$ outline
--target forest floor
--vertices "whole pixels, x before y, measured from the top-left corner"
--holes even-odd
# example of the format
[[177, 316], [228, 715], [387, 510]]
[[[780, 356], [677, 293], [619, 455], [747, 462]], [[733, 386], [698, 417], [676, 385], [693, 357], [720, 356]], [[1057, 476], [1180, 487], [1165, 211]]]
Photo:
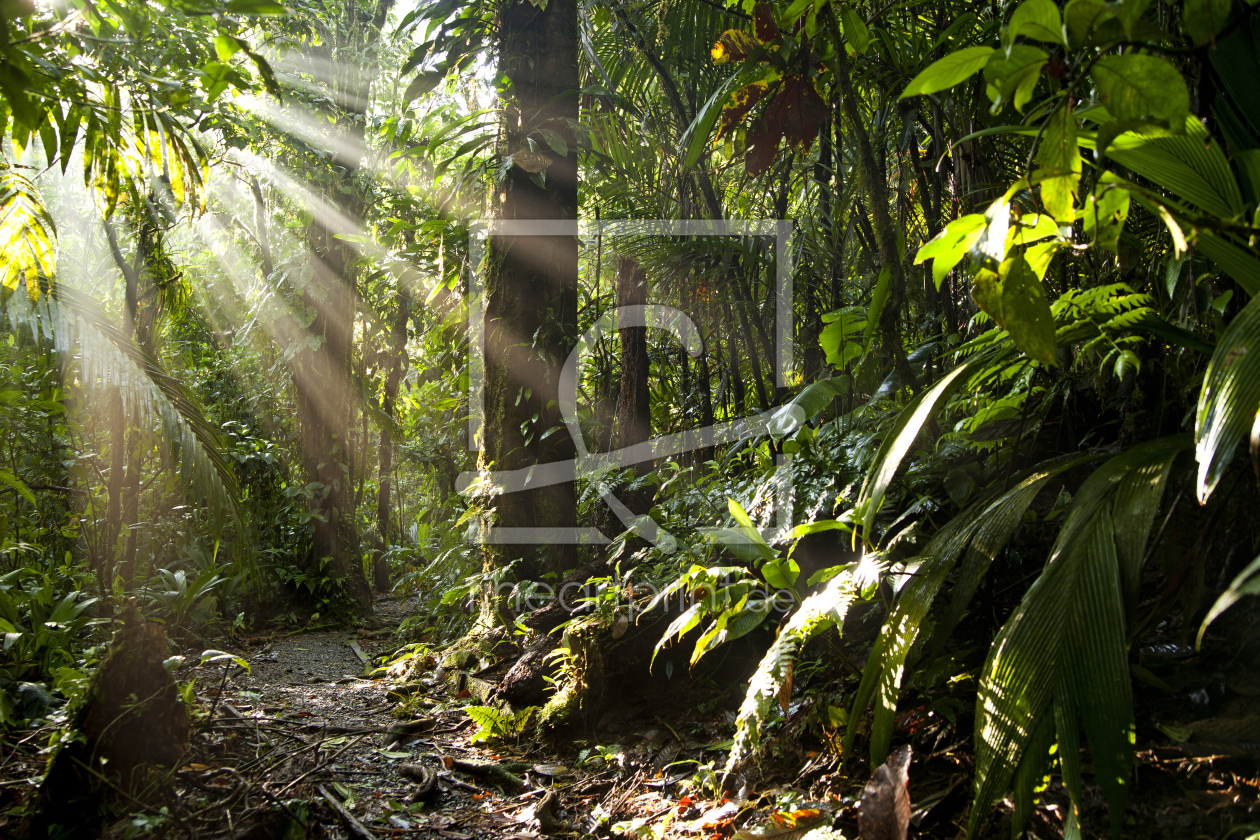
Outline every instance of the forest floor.
[[[872, 794], [863, 765], [841, 772], [836, 750], [801, 721], [818, 717], [808, 708], [815, 698], [793, 699], [787, 723], [770, 743], [756, 783], [723, 798], [712, 784], [729, 748], [739, 692], [701, 703], [682, 691], [672, 705], [615, 698], [597, 725], [573, 739], [530, 740], [528, 735], [475, 743], [478, 726], [466, 710], [489, 685], [474, 673], [446, 668], [425, 651], [404, 668], [380, 669], [375, 664], [399, 650], [395, 629], [414, 604], [391, 595], [377, 600], [375, 616], [366, 628], [318, 627], [235, 639], [219, 646], [248, 662], [248, 671], [226, 659], [197, 666], [199, 646], [177, 676], [193, 683], [204, 714], [193, 724], [189, 752], [140, 807], [105, 829], [108, 837], [162, 836], [244, 840], [428, 838], [518, 840], [548, 836], [629, 837], [659, 840], [750, 840], [761, 837], [822, 839], [859, 836], [860, 801]], [[1260, 817], [1260, 760], [1253, 756], [1253, 709], [1260, 700], [1232, 710], [1242, 748], [1229, 755], [1171, 744], [1139, 750], [1134, 790], [1126, 810], [1126, 838], [1219, 837]], [[914, 744], [907, 803], [915, 838], [961, 837], [972, 792], [970, 722], [930, 720], [919, 708], [899, 717], [897, 742]], [[0, 765], [0, 836], [17, 836], [14, 816], [42, 773], [34, 732], [8, 751]], [[1030, 837], [1061, 835], [1065, 790], [1052, 782], [1034, 816]], [[1106, 808], [1096, 790], [1089, 790], [1086, 836], [1105, 834]], [[1009, 837], [1009, 802], [983, 832], [985, 838]], [[1249, 685], [1234, 685], [1244, 699], [1252, 699]]]

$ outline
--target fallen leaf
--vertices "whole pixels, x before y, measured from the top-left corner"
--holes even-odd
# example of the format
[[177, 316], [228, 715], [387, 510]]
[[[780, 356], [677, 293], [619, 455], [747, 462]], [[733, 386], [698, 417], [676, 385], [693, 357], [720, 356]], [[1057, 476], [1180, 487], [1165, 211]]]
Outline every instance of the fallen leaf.
[[910, 745], [896, 748], [884, 764], [877, 768], [865, 787], [860, 800], [858, 819], [860, 833], [863, 840], [906, 840], [911, 812], [911, 805], [908, 790], [908, 772], [912, 751]]

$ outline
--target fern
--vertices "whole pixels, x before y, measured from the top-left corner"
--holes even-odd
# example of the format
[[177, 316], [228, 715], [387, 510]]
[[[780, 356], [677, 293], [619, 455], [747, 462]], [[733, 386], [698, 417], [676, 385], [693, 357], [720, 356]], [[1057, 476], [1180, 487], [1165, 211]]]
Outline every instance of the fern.
[[797, 652], [807, 640], [832, 626], [840, 627], [857, 593], [853, 572], [846, 570], [832, 579], [823, 590], [807, 598], [783, 628], [761, 661], [752, 679], [736, 720], [736, 733], [724, 772], [727, 776], [760, 748], [762, 731], [777, 707], [786, 705], [786, 698], [790, 696], [793, 669]]

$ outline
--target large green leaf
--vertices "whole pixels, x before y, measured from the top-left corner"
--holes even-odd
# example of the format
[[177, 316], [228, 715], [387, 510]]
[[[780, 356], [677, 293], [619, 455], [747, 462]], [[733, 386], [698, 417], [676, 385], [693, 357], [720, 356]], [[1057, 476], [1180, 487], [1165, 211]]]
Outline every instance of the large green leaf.
[[955, 584], [951, 618], [938, 625], [936, 640], [941, 642], [952, 630], [989, 564], [1010, 539], [1029, 505], [1049, 479], [1086, 459], [1070, 458], [1037, 467], [1010, 490], [996, 487], [945, 524], [924, 549], [913, 577], [903, 586], [871, 652], [854, 699], [844, 740], [843, 755], [849, 756], [861, 716], [875, 696], [875, 714], [871, 729], [870, 755], [872, 766], [879, 766], [887, 756], [893, 730], [894, 713], [907, 658], [945, 578], [966, 549], [967, 557], [962, 580]]
[[1096, 85], [1099, 97], [1111, 115], [1119, 120], [1153, 118], [1165, 121], [1169, 128], [1180, 130], [1189, 112], [1189, 95], [1184, 81], [1178, 70], [1166, 60], [1155, 56], [1136, 54], [1107, 56], [1097, 61], [1089, 72]]
[[941, 400], [948, 397], [970, 374], [978, 363], [974, 358], [968, 362], [957, 365], [930, 388], [923, 390], [903, 409], [875, 455], [855, 505], [862, 517], [862, 536], [869, 541], [875, 517], [893, 477], [923, 426]]
[[915, 77], [901, 94], [901, 98], [938, 92], [949, 88], [963, 81], [984, 67], [995, 50], [991, 47], [976, 46], [963, 49], [950, 54], [928, 66]]
[[1203, 46], [1215, 40], [1216, 34], [1220, 32], [1228, 21], [1232, 0], [1184, 0], [1183, 13], [1183, 24], [1186, 32], [1196, 46]]
[[1040, 145], [1037, 151], [1037, 162], [1040, 168], [1041, 199], [1048, 215], [1061, 223], [1069, 223], [1075, 220], [1076, 195], [1081, 175], [1081, 158], [1078, 145], [1076, 121], [1069, 106], [1065, 103], [1057, 108], [1045, 124]]
[[1017, 37], [1025, 37], [1039, 41], [1067, 45], [1064, 29], [1058, 8], [1052, 0], [1024, 0], [1016, 9], [1011, 18], [1003, 37], [1003, 44], [1009, 47]]
[[1219, 596], [1204, 619], [1196, 637], [1196, 647], [1200, 645], [1207, 628], [1213, 621], [1242, 598], [1248, 595], [1260, 595], [1260, 557], [1258, 557], [1235, 577], [1226, 591]]
[[[1132, 702], [1127, 659], [1127, 635], [1115, 522], [1133, 528], [1135, 519], [1128, 507], [1139, 504], [1138, 526], [1163, 492], [1163, 480], [1152, 480], [1152, 470], [1161, 475], [1175, 456], [1190, 445], [1189, 435], [1157, 439], [1109, 459], [1081, 485], [1044, 570], [997, 636], [982, 672], [976, 706], [976, 797], [967, 832], [974, 837], [986, 817], [989, 805], [1005, 792], [1053, 708], [1064, 776], [1076, 808], [1081, 804], [1081, 771], [1073, 747], [1079, 726], [1083, 726], [1093, 755], [1097, 782], [1109, 802], [1115, 836], [1122, 825], [1131, 759]], [[1145, 538], [1125, 541], [1123, 551], [1145, 550]], [[1019, 774], [1021, 784], [1029, 784], [1032, 774]]]
[[986, 221], [984, 214], [967, 214], [952, 221], [936, 236], [918, 249], [914, 261], [916, 265], [928, 259], [933, 259], [932, 272], [935, 285], [939, 289], [943, 280], [971, 249], [985, 230]]
[[1042, 283], [1022, 254], [1017, 253], [1002, 262], [997, 273], [983, 269], [976, 275], [973, 294], [977, 304], [1003, 328], [1009, 332], [1016, 346], [1031, 357], [1047, 365], [1055, 364], [1056, 341], [1054, 320]]
[[1022, 112], [1032, 93], [1050, 56], [1042, 49], [1018, 43], [1007, 50], [994, 52], [986, 64], [984, 71], [988, 94], [992, 103], [992, 112], [997, 113], [1009, 102], [1013, 102], [1017, 111]]
[[1260, 407], [1260, 297], [1255, 297], [1235, 316], [1221, 336], [1203, 379], [1196, 416], [1196, 455], [1199, 467], [1196, 490], [1200, 503], [1206, 502], [1226, 470], [1239, 444], [1249, 435]]

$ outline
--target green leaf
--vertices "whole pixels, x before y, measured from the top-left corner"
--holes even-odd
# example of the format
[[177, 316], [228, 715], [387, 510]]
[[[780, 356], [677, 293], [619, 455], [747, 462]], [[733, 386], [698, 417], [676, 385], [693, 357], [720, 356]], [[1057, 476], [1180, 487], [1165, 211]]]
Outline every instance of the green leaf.
[[427, 71], [419, 74], [410, 82], [403, 95], [402, 102], [404, 108], [417, 98], [431, 92], [444, 78], [444, 74], [439, 71]]
[[972, 261], [976, 264], [994, 269], [1005, 259], [1007, 240], [1010, 227], [1011, 207], [1008, 198], [1004, 196], [994, 200], [984, 214], [985, 224], [969, 252]]
[[1184, 0], [1183, 13], [1183, 23], [1185, 31], [1196, 46], [1203, 46], [1213, 41], [1216, 35], [1221, 32], [1228, 20], [1233, 0]]
[[992, 103], [991, 112], [996, 114], [1012, 101], [1017, 111], [1021, 112], [1029, 100], [1049, 58], [1047, 53], [1039, 48], [1021, 44], [1012, 46], [1008, 51], [996, 51], [985, 65], [984, 74], [987, 85], [986, 89]]
[[242, 668], [248, 673], [251, 671], [250, 666], [247, 660], [240, 656], [219, 650], [212, 649], [204, 651], [200, 657], [200, 664], [203, 665], [223, 661], [230, 661]]
[[1107, 8], [1106, 3], [1101, 0], [1071, 0], [1064, 9], [1065, 27], [1073, 46], [1085, 46], [1092, 42], [1090, 36], [1097, 25], [1109, 20], [1114, 20], [1114, 16]]
[[1181, 131], [1189, 111], [1189, 96], [1184, 79], [1172, 64], [1160, 57], [1135, 54], [1106, 56], [1095, 63], [1090, 73], [1097, 87], [1099, 98], [1113, 117], [1119, 120], [1154, 118], [1164, 120], [1170, 130]]
[[1006, 493], [1001, 486], [984, 494], [980, 499], [948, 521], [924, 548], [920, 565], [898, 594], [897, 600], [868, 658], [849, 716], [850, 724], [845, 734], [843, 755], [849, 755], [863, 713], [874, 698], [876, 708], [871, 730], [870, 758], [873, 767], [882, 763], [887, 756], [893, 732], [893, 719], [905, 665], [931, 606], [959, 557], [967, 550], [967, 561], [954, 589], [955, 594], [950, 613], [937, 629], [937, 645], [943, 643], [961, 616], [985, 571], [1021, 524], [1028, 507], [1050, 478], [1086, 460], [1076, 457], [1039, 466]]
[[743, 87], [748, 75], [737, 73], [720, 86], [705, 103], [681, 137], [680, 145], [684, 152], [684, 169], [691, 169], [696, 165], [705, 148], [732, 91]]
[[1226, 470], [1238, 446], [1249, 434], [1260, 406], [1260, 295], [1253, 298], [1232, 320], [1220, 338], [1204, 376], [1196, 414], [1196, 456], [1198, 463], [1197, 495], [1200, 503], [1206, 502]]
[[9, 470], [0, 468], [0, 482], [7, 485], [15, 490], [20, 496], [28, 501], [32, 505], [36, 505], [36, 498], [33, 493], [22, 480]]
[[242, 48], [235, 37], [224, 34], [218, 34], [214, 40], [214, 48], [220, 62], [226, 63]]
[[764, 559], [772, 559], [777, 556], [777, 552], [766, 543], [759, 530], [755, 527], [747, 513], [735, 499], [728, 498], [728, 509], [748, 543], [754, 546]]
[[1116, 252], [1120, 235], [1127, 219], [1130, 203], [1130, 192], [1114, 183], [1099, 183], [1087, 198], [1083, 214], [1084, 230], [1086, 234], [1095, 245]]
[[841, 7], [840, 13], [843, 29], [843, 34], [846, 40], [856, 54], [864, 54], [869, 47], [870, 37], [869, 30], [864, 22], [850, 6], [846, 4]]
[[769, 430], [773, 438], [778, 440], [794, 432], [831, 404], [835, 397], [848, 389], [848, 377], [843, 376], [832, 379], [824, 379], [811, 383], [789, 402], [775, 412], [770, 421]]
[[998, 274], [983, 269], [977, 274], [973, 291], [977, 304], [1003, 328], [1009, 332], [1016, 346], [1031, 357], [1047, 365], [1054, 365], [1056, 348], [1054, 320], [1042, 284], [1022, 254], [1016, 254], [1001, 263]]
[[963, 81], [984, 67], [995, 50], [991, 47], [976, 46], [963, 49], [950, 54], [928, 66], [911, 81], [900, 98], [933, 93], [949, 88]]
[[1037, 155], [1037, 161], [1040, 166], [1041, 201], [1048, 214], [1061, 223], [1072, 223], [1075, 219], [1075, 202], [1081, 174], [1081, 159], [1077, 139], [1076, 121], [1067, 102], [1056, 109], [1045, 125]]
[[288, 13], [287, 7], [274, 0], [230, 0], [228, 7], [229, 12], [237, 14], [261, 16], [276, 15], [284, 15]]
[[870, 540], [876, 514], [883, 501], [884, 496], [902, 460], [909, 451], [924, 424], [934, 411], [941, 399], [946, 397], [968, 377], [978, 357], [974, 357], [969, 361], [954, 367], [931, 387], [922, 391], [902, 410], [892, 428], [884, 439], [867, 472], [862, 489], [854, 506], [862, 515], [862, 536]]
[[1260, 557], [1258, 557], [1237, 575], [1228, 588], [1213, 604], [1203, 621], [1196, 637], [1196, 649], [1201, 645], [1204, 634], [1208, 626], [1221, 614], [1247, 595], [1260, 595]]
[[872, 345], [879, 322], [890, 292], [891, 284], [891, 271], [886, 265], [878, 275], [875, 287], [872, 293], [871, 304], [864, 332], [863, 341], [864, 351], [868, 351]]
[[928, 259], [933, 259], [932, 269], [933, 279], [938, 290], [943, 280], [964, 256], [970, 251], [985, 230], [985, 216], [981, 214], [967, 214], [952, 221], [936, 236], [918, 249], [914, 261], [916, 265]]
[[1052, 0], [1024, 0], [1016, 9], [1011, 18], [1003, 37], [1003, 44], [1008, 47], [1020, 36], [1039, 41], [1067, 45], [1063, 25], [1058, 8]]
[[[1164, 481], [1152, 481], [1150, 467], [1161, 474], [1190, 441], [1185, 435], [1158, 439], [1111, 458], [1082, 483], [1043, 571], [997, 635], [982, 672], [976, 707], [976, 794], [967, 834], [974, 838], [993, 801], [1001, 797], [1053, 711], [1064, 778], [1076, 808], [1082, 807], [1081, 765], [1078, 756], [1079, 727], [1083, 724], [1091, 748], [1096, 781], [1109, 803], [1114, 837], [1123, 824], [1123, 807], [1131, 764], [1132, 701], [1119, 564], [1117, 526], [1131, 527], [1124, 510], [1144, 495], [1143, 508], [1158, 504]], [[1040, 780], [1022, 772], [1018, 783], [1028, 786]], [[1145, 555], [1145, 537], [1137, 553]], [[1031, 796], [1027, 787], [1016, 798]]]

